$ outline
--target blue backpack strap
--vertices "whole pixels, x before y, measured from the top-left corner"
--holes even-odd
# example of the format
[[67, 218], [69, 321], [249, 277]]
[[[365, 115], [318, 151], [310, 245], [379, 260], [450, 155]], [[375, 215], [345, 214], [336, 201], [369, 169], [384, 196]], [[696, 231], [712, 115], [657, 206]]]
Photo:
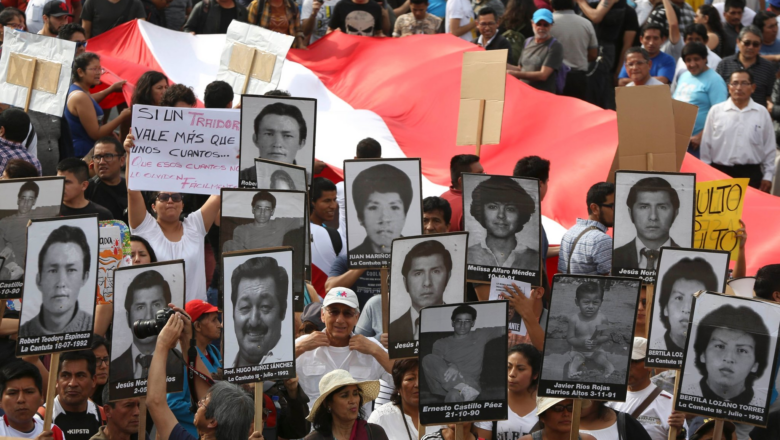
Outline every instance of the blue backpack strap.
[[524, 48], [526, 48], [531, 42], [534, 38], [535, 37], [530, 37], [526, 39], [524, 43]]

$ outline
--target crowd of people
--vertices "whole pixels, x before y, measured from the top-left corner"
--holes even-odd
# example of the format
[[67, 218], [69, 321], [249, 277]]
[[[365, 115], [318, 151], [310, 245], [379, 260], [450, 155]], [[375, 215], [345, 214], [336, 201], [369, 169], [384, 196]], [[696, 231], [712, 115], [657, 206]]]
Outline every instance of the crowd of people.
[[[147, 417], [140, 398], [108, 401], [108, 371], [134, 368], [123, 361], [111, 366], [111, 309], [97, 309], [92, 349], [63, 353], [55, 366], [46, 355], [14, 359], [20, 313], [9, 307], [0, 321], [0, 390], [2, 396], [0, 436], [63, 440], [124, 440], [138, 438], [141, 418], [148, 418], [144, 435], [166, 439], [410, 439], [454, 439], [455, 425], [420, 427], [420, 368], [447, 369], [418, 359], [391, 360], [388, 355], [379, 269], [350, 269], [347, 260], [344, 186], [319, 175], [326, 164], [318, 161], [308, 190], [312, 254], [320, 256], [312, 278], [305, 283], [303, 312], [295, 312], [296, 378], [263, 384], [264, 426], [254, 427], [253, 387], [228, 384], [222, 377], [219, 241], [220, 196], [129, 190], [125, 176], [135, 143], [129, 129], [133, 104], [194, 108], [198, 100], [190, 87], [170, 84], [163, 72], [146, 71], [136, 83], [131, 102], [100, 106], [124, 86], [124, 80], [101, 88], [101, 57], [87, 51], [87, 40], [135, 18], [193, 34], [224, 33], [233, 19], [295, 37], [294, 48], [304, 48], [333, 31], [370, 37], [449, 33], [489, 50], [507, 49], [508, 73], [536, 89], [582, 99], [607, 109], [615, 106], [614, 87], [653, 85], [669, 86], [674, 98], [699, 106], [688, 151], [730, 176], [749, 178], [751, 186], [770, 193], [775, 179], [776, 140], [780, 134], [780, 42], [777, 38], [780, 0], [755, 1], [733, 0], [693, 8], [681, 0], [610, 1], [562, 0], [305, 0], [299, 5], [293, 0], [88, 0], [44, 1], [4, 0], [0, 26], [75, 42], [77, 50], [62, 118], [0, 105], [0, 172], [3, 180], [60, 175], [66, 183], [59, 216], [96, 214], [100, 220], [123, 220], [130, 228], [133, 265], [184, 259], [188, 303], [171, 317], [148, 352]], [[508, 420], [464, 424], [465, 439], [569, 439], [573, 401], [536, 396], [550, 297], [547, 273], [539, 286], [526, 293], [516, 287], [505, 292], [512, 312], [526, 325], [527, 336], [510, 335], [507, 361]], [[581, 439], [665, 439], [673, 427], [682, 439], [703, 439], [712, 434], [714, 422], [673, 411], [669, 374], [647, 369], [646, 299], [639, 300], [626, 403], [583, 401], [580, 425]], [[614, 245], [608, 232], [615, 220], [615, 185], [599, 181], [588, 190], [582, 218], [552, 247], [542, 229], [542, 247], [534, 259], [558, 258], [558, 273], [609, 275]], [[461, 154], [450, 160], [451, 186], [446, 192], [423, 199], [423, 234], [464, 231], [463, 173], [487, 173], [476, 155]], [[6, 260], [2, 275], [17, 280], [23, 274], [13, 251], [39, 195], [37, 188], [21, 187], [13, 235], [0, 236], [0, 256]], [[744, 226], [738, 233], [740, 252], [733, 277], [756, 276], [756, 296], [780, 303], [780, 264], [767, 265], [753, 275], [746, 272], [745, 244], [748, 236]], [[182, 392], [166, 394], [166, 370], [171, 349], [187, 354], [194, 340], [198, 372]], [[727, 423], [726, 434], [738, 440], [780, 438], [780, 403], [774, 403], [767, 429]], [[542, 202], [550, 184], [550, 161], [537, 156], [519, 158], [512, 176], [538, 178]], [[206, 108], [234, 108], [234, 92], [228, 83], [216, 80], [207, 86], [202, 100]], [[42, 418], [50, 369], [57, 371], [52, 427], [45, 432]], [[367, 137], [356, 146], [355, 159], [382, 159], [381, 143]], [[467, 283], [467, 301], [487, 301], [489, 286]], [[381, 183], [368, 178], [361, 190], [382, 192]], [[446, 392], [466, 395], [479, 391], [468, 386]]]

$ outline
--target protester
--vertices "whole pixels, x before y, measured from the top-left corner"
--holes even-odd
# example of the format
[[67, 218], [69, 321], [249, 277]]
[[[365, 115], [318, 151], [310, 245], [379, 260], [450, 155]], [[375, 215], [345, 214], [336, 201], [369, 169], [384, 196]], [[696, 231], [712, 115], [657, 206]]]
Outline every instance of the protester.
[[566, 76], [566, 84], [561, 94], [585, 100], [587, 89], [587, 79], [586, 75], [590, 62], [595, 61], [598, 55], [598, 42], [593, 24], [586, 19], [577, 15], [574, 11], [574, 0], [552, 0], [552, 6], [554, 11], [553, 16], [556, 25], [551, 28], [550, 33], [563, 47], [563, 62], [571, 69]]
[[86, 32], [83, 27], [75, 23], [70, 23], [61, 27], [59, 32], [57, 38], [77, 43], [76, 44], [76, 56], [80, 55], [86, 51], [87, 41]]
[[707, 47], [714, 53], [720, 57], [723, 58], [724, 36], [723, 22], [721, 22], [720, 15], [714, 6], [705, 4], [700, 6], [696, 14], [694, 22], [705, 26], [707, 31], [708, 40], [707, 41]]
[[776, 141], [770, 114], [750, 97], [755, 94], [756, 86], [753, 75], [750, 70], [739, 70], [732, 73], [729, 78], [728, 84], [731, 97], [727, 100], [712, 107], [707, 117], [703, 132], [700, 155], [702, 161], [727, 174], [732, 177], [745, 177], [750, 179], [749, 185], [764, 192], [770, 192], [775, 169]]
[[312, 406], [311, 413], [307, 419], [313, 423], [314, 432], [305, 437], [306, 440], [323, 440], [331, 438], [367, 438], [381, 440], [388, 440], [388, 436], [381, 426], [365, 421], [364, 404], [369, 404], [376, 399], [379, 393], [379, 382], [375, 380], [363, 381], [356, 380], [349, 372], [341, 369], [336, 369], [323, 376], [319, 384], [319, 396]]
[[160, 106], [171, 107], [175, 107], [190, 108], [195, 107], [197, 103], [197, 99], [192, 89], [182, 84], [176, 84], [167, 88], [160, 102]]
[[[582, 403], [582, 410], [580, 424], [580, 432], [592, 435], [597, 440], [613, 439], [626, 440], [652, 440], [645, 429], [635, 418], [628, 414], [616, 411], [606, 406], [606, 401], [584, 400]], [[625, 427], [625, 438], [618, 428], [618, 418], [623, 418]]]
[[247, 22], [276, 32], [284, 35], [288, 35], [294, 38], [292, 48], [300, 49], [305, 47], [304, 36], [300, 26], [301, 21], [299, 8], [295, 0], [252, 0], [248, 8]]
[[24, 159], [17, 158], [8, 160], [0, 180], [36, 177], [39, 175], [36, 167], [32, 164]]
[[232, 108], [234, 93], [233, 89], [226, 81], [216, 80], [207, 85], [204, 91], [204, 99], [203, 99], [205, 108], [212, 108], [217, 109]]
[[341, 0], [303, 0], [301, 13], [302, 29], [305, 41], [310, 45], [326, 35], [331, 14], [332, 8]]
[[342, 32], [347, 34], [372, 37], [373, 36], [383, 36], [390, 35], [390, 22], [387, 10], [372, 0], [341, 0], [332, 8], [332, 14], [328, 23], [328, 33], [338, 29]]
[[162, 11], [164, 17], [165, 27], [171, 30], [178, 31], [183, 30], [183, 27], [192, 10], [193, 6], [192, 0], [172, 0]]
[[[337, 369], [344, 369], [359, 380], [376, 380], [381, 378], [390, 384], [392, 380], [390, 375], [393, 365], [387, 353], [377, 341], [352, 332], [360, 316], [357, 295], [347, 288], [334, 288], [327, 293], [322, 304], [321, 318], [326, 327], [325, 332], [315, 332], [295, 340], [296, 369], [302, 389], [312, 399], [321, 402], [319, 388], [320, 380], [325, 380], [323, 376]], [[311, 414], [316, 415], [316, 408], [310, 403]]]
[[147, 71], [138, 79], [131, 101], [131, 107], [138, 104], [160, 106], [164, 95], [169, 86], [168, 78], [163, 73], [155, 71]]
[[60, 28], [68, 22], [68, 18], [73, 18], [73, 14], [70, 13], [67, 5], [59, 0], [52, 0], [45, 3], [42, 14], [43, 25], [37, 34], [50, 37], [56, 38]]
[[507, 66], [507, 73], [538, 89], [553, 93], [558, 93], [557, 75], [563, 64], [563, 46], [551, 36], [550, 30], [554, 25], [553, 14], [547, 9], [540, 9], [534, 12], [532, 26], [535, 36], [526, 40], [516, 68], [512, 65]]
[[625, 66], [628, 77], [631, 81], [625, 86], [644, 86], [663, 85], [665, 84], [649, 74], [653, 64], [648, 52], [639, 47], [633, 47], [626, 51]]
[[753, 25], [760, 29], [762, 33], [762, 44], [759, 52], [764, 58], [774, 62], [780, 61], [780, 40], [777, 39], [778, 31], [777, 14], [770, 11], [758, 11], [753, 20]]
[[[339, 223], [337, 227], [343, 243], [346, 244], [347, 237], [346, 224], [346, 216], [345, 181], [336, 182], [336, 201], [338, 204], [338, 216], [335, 220]], [[357, 145], [354, 159], [380, 159], [382, 156], [382, 145], [376, 140], [370, 137], [361, 140]], [[344, 258], [347, 258], [345, 253]], [[325, 290], [329, 290], [327, 287]]]
[[411, 12], [401, 15], [396, 19], [392, 36], [397, 38], [411, 35], [424, 34], [430, 35], [434, 34], [441, 33], [443, 29], [443, 20], [432, 13], [427, 12], [429, 8], [429, 0], [409, 0]]
[[60, 216], [69, 216], [89, 214], [98, 214], [98, 220], [102, 221], [114, 219], [112, 213], [104, 207], [85, 198], [85, 193], [89, 184], [89, 172], [87, 164], [79, 158], [66, 158], [59, 163], [57, 169], [57, 175], [65, 178], [64, 190], [62, 204], [60, 212]]
[[4, 412], [0, 426], [0, 436], [4, 437], [46, 440], [64, 440], [63, 432], [56, 424], [52, 424], [50, 431], [43, 431], [43, 419], [37, 416], [36, 411], [46, 398], [43, 393], [42, 376], [38, 369], [31, 364], [20, 360], [10, 360], [0, 370], [0, 395], [2, 399], [0, 404]]
[[[665, 30], [661, 25], [654, 23], [649, 23], [642, 26], [640, 33], [640, 40], [643, 48], [649, 56], [650, 74], [656, 80], [664, 84], [670, 84], [674, 78], [675, 60], [673, 57], [661, 51]], [[619, 75], [619, 85], [624, 86], [631, 82], [625, 65]], [[626, 63], [628, 63], [628, 54], [626, 58]]]
[[745, 0], [726, 0], [724, 5], [723, 16], [725, 19], [723, 25], [723, 34], [722, 49], [719, 55], [724, 58], [731, 56], [735, 54], [737, 42], [743, 29], [742, 18], [746, 5]]
[[11, 108], [0, 113], [0, 175], [4, 172], [9, 160], [14, 159], [21, 159], [35, 166], [37, 171], [37, 175], [41, 175], [41, 164], [35, 156], [28, 152], [23, 143], [27, 135], [28, 129], [30, 125], [30, 117], [21, 109]]
[[135, 19], [145, 20], [147, 16], [143, 4], [141, 0], [119, 0], [115, 2], [108, 0], [85, 0], [81, 18], [81, 23], [88, 38], [92, 38], [102, 34], [122, 24]]
[[157, 259], [153, 249], [145, 239], [137, 235], [133, 235], [130, 237], [131, 251], [131, 257], [133, 265], [148, 264], [157, 262]]
[[480, 32], [480, 36], [472, 42], [488, 50], [496, 50], [507, 49], [507, 62], [511, 64], [514, 58], [512, 52], [509, 42], [501, 35], [497, 33], [498, 25], [498, 16], [495, 11], [490, 6], [479, 9], [477, 21], [477, 28]]
[[108, 401], [103, 399], [103, 392], [109, 379], [110, 351], [110, 344], [104, 337], [96, 334], [93, 337], [91, 348], [96, 360], [95, 389], [91, 397], [92, 401], [97, 405], [101, 406]]
[[[134, 438], [138, 438], [141, 414], [140, 409], [140, 402], [141, 398], [131, 398], [113, 401], [109, 401], [109, 392], [107, 387], [102, 392], [101, 400], [106, 401], [102, 408], [105, 414], [106, 424], [100, 427], [98, 433], [93, 436], [90, 440], [128, 440]], [[143, 439], [149, 439], [148, 434], [144, 433]], [[145, 413], [142, 417], [146, 417]]]
[[479, 156], [468, 154], [462, 154], [451, 157], [450, 165], [450, 174], [451, 184], [450, 189], [440, 196], [449, 203], [452, 213], [450, 225], [450, 233], [464, 230], [463, 219], [463, 208], [462, 177], [462, 173], [473, 173], [484, 174], [484, 170], [479, 161]]
[[[185, 260], [186, 294], [187, 299], [199, 299], [206, 300], [205, 253], [205, 237], [209, 229], [217, 219], [220, 208], [221, 196], [211, 195], [202, 207], [188, 216], [182, 222], [180, 218], [183, 208], [182, 193], [163, 191], [157, 192], [151, 207], [156, 214], [156, 219], [146, 210], [144, 198], [140, 191], [128, 189], [128, 215], [131, 232], [144, 238], [150, 243], [159, 261], [181, 259]], [[134, 144], [132, 135], [128, 135], [124, 144], [125, 153], [131, 161], [130, 154]]]
[[692, 42], [685, 45], [682, 54], [682, 59], [689, 70], [683, 73], [677, 81], [673, 95], [673, 99], [698, 106], [698, 111], [691, 138], [688, 151], [698, 158], [704, 126], [710, 110], [713, 106], [728, 99], [728, 92], [725, 82], [714, 70], [709, 68], [707, 58], [707, 47], [701, 43]]
[[[517, 161], [512, 174], [515, 177], [536, 178], [539, 182], [539, 188], [540, 204], [544, 201], [549, 187], [550, 161], [537, 156], [526, 156]], [[553, 257], [558, 255], [558, 247], [552, 248], [549, 247], [549, 241], [544, 226], [541, 224], [541, 231], [542, 245], [541, 249], [542, 259], [542, 264], [544, 268], [549, 253]]]
[[100, 58], [95, 54], [87, 52], [75, 58], [73, 65], [71, 79], [73, 83], [68, 90], [68, 95], [64, 112], [64, 116], [69, 125], [73, 140], [74, 151], [77, 157], [83, 156], [93, 147], [96, 140], [110, 135], [124, 120], [129, 118], [131, 113], [129, 109], [122, 110], [118, 117], [101, 126], [100, 121], [103, 116], [103, 111], [95, 100], [89, 93], [90, 88], [100, 83], [100, 78], [103, 70], [100, 64]]
[[743, 28], [739, 33], [737, 44], [739, 48], [739, 53], [723, 58], [716, 70], [726, 83], [730, 82], [731, 75], [736, 71], [745, 70], [752, 74], [754, 87], [751, 95], [753, 102], [766, 108], [774, 85], [777, 68], [775, 64], [758, 55], [762, 39], [762, 32], [756, 27], [751, 25]]
[[[532, 434], [527, 434], [519, 438], [522, 440], [537, 440], [541, 439], [550, 440], [566, 440], [570, 438], [572, 427], [573, 400], [545, 397], [536, 397], [536, 414], [543, 429]], [[578, 434], [578, 440], [597, 440], [594, 436], [584, 432], [581, 427]], [[625, 440], [633, 439], [633, 436], [628, 439], [620, 439]]]
[[346, 256], [346, 243], [337, 230], [329, 227], [325, 223], [333, 220], [338, 209], [337, 196], [337, 188], [331, 181], [323, 177], [312, 178], [309, 194], [310, 214], [309, 218], [312, 238], [311, 245], [311, 255], [313, 268], [312, 273], [312, 283], [317, 291], [324, 291], [327, 274], [329, 274], [337, 258], [342, 255]]
[[537, 8], [533, 0], [509, 0], [505, 12], [499, 21], [499, 26], [498, 33], [505, 37], [510, 43], [512, 50], [513, 58], [510, 64], [516, 65], [522, 52], [525, 40], [534, 36], [533, 29], [531, 25], [533, 15]]
[[433, 196], [423, 198], [423, 234], [445, 233], [450, 231], [452, 212], [449, 202], [441, 197]]
[[248, 12], [245, 6], [232, 0], [203, 0], [195, 4], [187, 20], [184, 25], [184, 31], [194, 35], [199, 34], [225, 34], [231, 21], [235, 20], [246, 23], [248, 19]]
[[[693, 24], [687, 28], [684, 38], [685, 44], [698, 43], [705, 45], [706, 51], [706, 56], [707, 68], [715, 70], [720, 63], [721, 58], [706, 46], [709, 40], [708, 33], [704, 25], [698, 24]], [[672, 84], [672, 93], [676, 92], [677, 83], [679, 80], [680, 75], [688, 70], [681, 52], [681, 56], [677, 61], [675, 72], [675, 78]]]
[[125, 166], [126, 162], [125, 152], [120, 142], [113, 135], [99, 139], [95, 144], [91, 168], [95, 169], [96, 175], [89, 180], [89, 184], [84, 195], [89, 200], [109, 210], [114, 219], [126, 221], [127, 215], [127, 188], [126, 181], [122, 174], [122, 170]]
[[[23, 12], [16, 8], [12, 7], [5, 7], [0, 14], [0, 31], [2, 31], [4, 27], [9, 27], [12, 29], [19, 31], [25, 31], [25, 17]], [[0, 36], [0, 42], [2, 42], [2, 36]]]
[[559, 273], [587, 275], [608, 275], [612, 265], [612, 238], [607, 234], [607, 230], [614, 225], [615, 197], [615, 185], [607, 182], [601, 182], [591, 186], [587, 193], [586, 202], [588, 210], [588, 219], [577, 219], [575, 225], [565, 233], [561, 240], [558, 264]]
[[475, 15], [469, 0], [448, 0], [446, 5], [445, 26], [445, 32], [465, 40], [471, 42], [476, 38], [476, 27], [477, 23], [474, 18]]
[[645, 367], [645, 360], [647, 353], [647, 339], [635, 336], [631, 356], [631, 362], [628, 373], [628, 390], [625, 402], [608, 402], [607, 406], [615, 410], [629, 414], [643, 426], [652, 440], [664, 440], [668, 438], [670, 428], [676, 428], [679, 433], [678, 438], [686, 438], [686, 431], [682, 428], [685, 421], [684, 414], [673, 411], [673, 396], [650, 382], [651, 370]]

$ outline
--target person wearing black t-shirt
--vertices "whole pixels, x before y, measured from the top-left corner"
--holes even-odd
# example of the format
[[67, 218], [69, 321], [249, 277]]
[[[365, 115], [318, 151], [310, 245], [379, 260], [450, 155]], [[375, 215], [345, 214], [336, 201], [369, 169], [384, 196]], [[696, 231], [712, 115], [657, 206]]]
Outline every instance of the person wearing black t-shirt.
[[59, 163], [57, 167], [57, 176], [65, 177], [63, 200], [60, 211], [60, 216], [70, 216], [88, 214], [98, 214], [98, 220], [102, 221], [115, 219], [112, 214], [108, 209], [86, 199], [84, 195], [88, 187], [89, 173], [88, 165], [80, 159], [76, 158], [66, 158]]
[[90, 179], [88, 187], [84, 195], [89, 200], [109, 210], [114, 219], [126, 221], [127, 197], [127, 189], [126, 182], [122, 174], [122, 169], [125, 165], [126, 156], [122, 145], [113, 137], [107, 137], [98, 140], [94, 147], [93, 161], [91, 166], [96, 175]]
[[328, 33], [338, 29], [345, 33], [352, 35], [367, 36], [382, 36], [389, 35], [390, 26], [389, 17], [386, 10], [381, 7], [375, 0], [348, 0], [337, 3], [333, 10], [328, 26]]
[[232, 0], [202, 0], [193, 7], [189, 17], [184, 25], [184, 31], [193, 34], [225, 34], [232, 20], [246, 23], [248, 18], [248, 12], [245, 6]]

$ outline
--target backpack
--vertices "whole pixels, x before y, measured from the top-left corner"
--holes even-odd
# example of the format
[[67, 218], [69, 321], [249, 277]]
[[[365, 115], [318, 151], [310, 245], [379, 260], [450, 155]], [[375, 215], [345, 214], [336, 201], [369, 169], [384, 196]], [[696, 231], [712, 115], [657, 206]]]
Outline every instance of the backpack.
[[509, 43], [513, 60], [511, 60], [513, 65], [517, 65], [521, 55], [524, 47], [523, 43], [525, 39], [525, 37], [522, 33], [517, 30], [506, 30], [502, 35]]
[[[565, 86], [566, 77], [571, 68], [562, 62], [560, 68], [556, 70], [556, 76], [555, 80], [556, 88], [556, 94], [561, 94]], [[534, 37], [530, 37], [525, 40], [524, 48], [526, 47], [533, 41]], [[548, 49], [557, 41], [553, 36], [548, 45]]]

